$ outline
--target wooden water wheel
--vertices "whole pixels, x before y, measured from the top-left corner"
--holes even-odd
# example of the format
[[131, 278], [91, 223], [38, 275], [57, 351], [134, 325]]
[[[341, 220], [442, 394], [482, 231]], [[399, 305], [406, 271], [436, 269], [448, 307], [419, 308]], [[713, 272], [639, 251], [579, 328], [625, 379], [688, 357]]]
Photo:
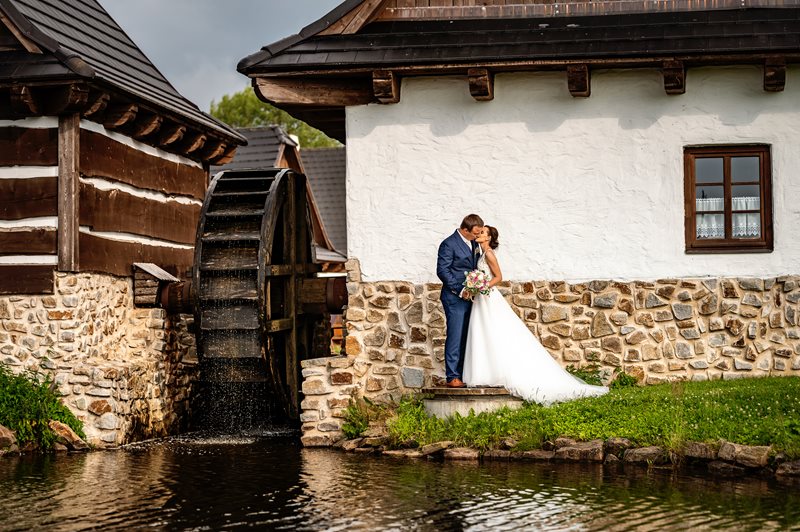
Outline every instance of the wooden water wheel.
[[202, 208], [197, 236], [193, 274], [195, 319], [202, 379], [211, 382], [267, 381], [288, 416], [296, 420], [299, 410], [300, 360], [329, 354], [315, 349], [315, 332], [329, 320], [328, 307], [342, 306], [345, 297], [343, 280], [316, 277], [322, 266], [314, 262], [313, 229], [311, 223], [305, 176], [286, 169], [222, 171], [211, 182]]

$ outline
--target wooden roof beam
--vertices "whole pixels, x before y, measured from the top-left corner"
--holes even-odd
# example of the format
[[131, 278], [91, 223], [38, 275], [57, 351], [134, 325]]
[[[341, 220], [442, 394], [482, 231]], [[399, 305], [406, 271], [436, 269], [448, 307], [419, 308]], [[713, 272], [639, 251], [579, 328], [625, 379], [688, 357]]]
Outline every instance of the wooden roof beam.
[[665, 91], [667, 95], [679, 95], [685, 93], [685, 83], [686, 71], [684, 63], [681, 61], [664, 61], [662, 67], [663, 82]]
[[89, 93], [86, 106], [81, 115], [85, 118], [89, 118], [93, 119], [98, 115], [102, 113], [106, 108], [110, 99], [110, 94], [100, 91], [94, 91]]
[[373, 94], [380, 103], [389, 104], [398, 103], [400, 100], [400, 82], [399, 77], [389, 70], [377, 70], [372, 73]]
[[321, 35], [354, 34], [361, 30], [367, 24], [376, 18], [381, 12], [388, 0], [365, 0], [341, 18], [317, 34]]
[[45, 113], [52, 115], [70, 114], [82, 111], [87, 105], [89, 94], [89, 89], [87, 85], [80, 83], [71, 83], [67, 85], [58, 87], [48, 92], [46, 100]]
[[10, 88], [10, 98], [11, 108], [14, 113], [21, 115], [40, 115], [43, 110], [42, 103], [30, 86], [24, 85], [15, 85]]
[[163, 117], [158, 114], [148, 114], [138, 117], [134, 122], [131, 132], [131, 136], [136, 139], [141, 139], [153, 134], [159, 130], [163, 122]]
[[125, 125], [130, 123], [135, 119], [138, 112], [138, 105], [131, 103], [122, 103], [107, 107], [103, 122], [104, 128], [111, 130], [117, 129]]
[[170, 123], [171, 124], [162, 127], [159, 132], [157, 143], [160, 147], [167, 147], [177, 142], [182, 139], [186, 131], [186, 126], [175, 123]]
[[265, 77], [254, 79], [254, 88], [257, 95], [263, 100], [269, 103], [280, 105], [332, 106], [343, 106], [364, 105], [376, 101], [371, 80], [361, 77], [333, 77], [329, 78], [291, 77], [280, 78]]
[[589, 97], [591, 92], [591, 78], [588, 64], [567, 65], [567, 83], [570, 94], [574, 97]]
[[786, 57], [772, 57], [766, 59], [764, 64], [763, 85], [764, 90], [770, 92], [780, 92], [784, 90], [786, 78]]
[[494, 74], [485, 68], [470, 68], [468, 71], [468, 77], [470, 93], [475, 100], [480, 101], [489, 101], [493, 99], [494, 95]]

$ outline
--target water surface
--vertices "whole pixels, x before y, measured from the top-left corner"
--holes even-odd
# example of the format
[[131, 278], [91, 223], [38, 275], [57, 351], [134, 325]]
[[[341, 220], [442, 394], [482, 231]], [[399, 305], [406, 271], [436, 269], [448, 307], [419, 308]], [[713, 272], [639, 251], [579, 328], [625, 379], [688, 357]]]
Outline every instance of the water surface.
[[233, 436], [194, 435], [130, 446], [122, 450], [78, 454], [0, 458], [0, 530], [124, 530], [137, 529], [172, 530], [215, 530], [251, 527], [284, 530], [704, 530], [775, 530], [800, 529], [800, 485], [759, 478], [716, 480], [694, 473], [584, 465], [525, 463], [447, 463], [403, 460], [301, 448], [293, 435], [263, 432]]

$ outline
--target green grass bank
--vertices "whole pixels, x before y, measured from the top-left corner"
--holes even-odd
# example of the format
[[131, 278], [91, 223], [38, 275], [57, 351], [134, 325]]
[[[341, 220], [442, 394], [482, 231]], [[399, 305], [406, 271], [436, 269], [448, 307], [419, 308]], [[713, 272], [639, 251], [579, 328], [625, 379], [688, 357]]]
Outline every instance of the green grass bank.
[[15, 432], [17, 441], [20, 448], [33, 444], [44, 450], [50, 449], [56, 441], [57, 437], [47, 424], [52, 420], [59, 421], [67, 425], [81, 438], [85, 438], [82, 428], [82, 424], [62, 402], [56, 391], [52, 388], [49, 376], [27, 372], [15, 375], [6, 365], [0, 363], [0, 424]]
[[728, 381], [682, 382], [646, 387], [616, 387], [604, 396], [556, 404], [548, 407], [527, 403], [517, 410], [502, 409], [495, 412], [439, 419], [427, 416], [420, 398], [404, 398], [398, 405], [353, 404], [348, 408], [344, 431], [349, 438], [364, 432], [371, 421], [385, 422], [388, 433], [387, 443], [390, 448], [406, 447], [412, 442], [421, 445], [449, 439], [460, 446], [484, 450], [499, 448], [504, 440], [511, 438], [517, 442], [514, 450], [540, 449], [560, 436], [581, 440], [627, 438], [636, 446], [660, 446], [679, 454], [685, 441], [716, 443], [722, 440], [745, 445], [772, 445], [775, 452], [784, 452], [790, 460], [800, 458], [800, 377], [769, 377]]

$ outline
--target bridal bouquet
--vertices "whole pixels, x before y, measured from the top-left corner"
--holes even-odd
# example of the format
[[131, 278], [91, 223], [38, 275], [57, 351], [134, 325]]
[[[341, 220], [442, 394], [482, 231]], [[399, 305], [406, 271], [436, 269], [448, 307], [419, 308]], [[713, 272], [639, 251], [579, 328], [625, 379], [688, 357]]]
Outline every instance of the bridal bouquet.
[[489, 284], [490, 279], [488, 275], [482, 271], [477, 269], [465, 273], [466, 278], [463, 284], [466, 290], [473, 296], [479, 294], [488, 295], [490, 291]]

